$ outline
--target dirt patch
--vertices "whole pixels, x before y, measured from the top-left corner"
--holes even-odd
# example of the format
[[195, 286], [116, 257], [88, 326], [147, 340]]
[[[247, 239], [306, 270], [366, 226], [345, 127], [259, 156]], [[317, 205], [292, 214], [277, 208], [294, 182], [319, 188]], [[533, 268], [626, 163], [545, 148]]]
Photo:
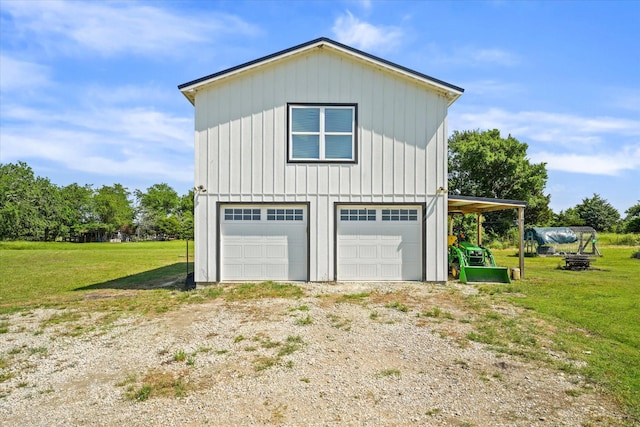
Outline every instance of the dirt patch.
[[[624, 425], [624, 415], [604, 395], [577, 375], [566, 374], [536, 362], [492, 351], [488, 346], [465, 338], [475, 327], [463, 296], [474, 292], [473, 288], [411, 284], [307, 284], [303, 297], [227, 301], [221, 298], [147, 318], [139, 316], [121, 318], [109, 328], [90, 328], [78, 336], [60, 335], [55, 328], [41, 328], [42, 321], [60, 313], [54, 310], [6, 316], [9, 331], [2, 336], [0, 354], [6, 379], [0, 381], [0, 415], [3, 425], [86, 425], [90, 426], [207, 425], [443, 425], [508, 426], [556, 425]], [[517, 309], [494, 310], [502, 317], [518, 316]], [[91, 322], [91, 316], [84, 316], [80, 321]]]

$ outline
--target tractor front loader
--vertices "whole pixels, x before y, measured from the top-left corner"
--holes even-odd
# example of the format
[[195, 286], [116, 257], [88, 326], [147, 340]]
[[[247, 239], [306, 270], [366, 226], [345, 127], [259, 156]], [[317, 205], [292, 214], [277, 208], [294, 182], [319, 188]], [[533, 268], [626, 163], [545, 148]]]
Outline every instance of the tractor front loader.
[[448, 261], [450, 273], [454, 279], [459, 279], [461, 283], [480, 282], [505, 283], [510, 283], [509, 272], [507, 267], [497, 267], [493, 255], [489, 249], [482, 246], [477, 246], [463, 239], [463, 236], [449, 236], [449, 246]]

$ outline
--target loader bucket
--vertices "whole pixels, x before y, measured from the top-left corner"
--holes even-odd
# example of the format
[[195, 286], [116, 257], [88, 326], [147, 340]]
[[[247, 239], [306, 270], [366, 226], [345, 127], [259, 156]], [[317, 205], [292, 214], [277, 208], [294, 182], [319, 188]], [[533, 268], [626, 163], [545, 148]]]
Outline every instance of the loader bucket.
[[482, 282], [497, 283], [511, 283], [509, 276], [509, 272], [507, 267], [493, 267], [471, 266], [460, 267], [460, 282], [463, 283]]

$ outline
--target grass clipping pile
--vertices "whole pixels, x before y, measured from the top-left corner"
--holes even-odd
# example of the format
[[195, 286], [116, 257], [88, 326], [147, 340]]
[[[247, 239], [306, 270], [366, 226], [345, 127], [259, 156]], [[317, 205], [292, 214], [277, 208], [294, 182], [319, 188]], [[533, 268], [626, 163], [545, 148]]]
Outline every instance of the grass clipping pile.
[[456, 285], [394, 284], [321, 284], [285, 285], [271, 284], [232, 286], [193, 291], [177, 309], [154, 315], [113, 316], [95, 311], [38, 309], [2, 317], [4, 328], [0, 345], [0, 424], [40, 426], [59, 425], [110, 426], [191, 425], [455, 425], [459, 426], [622, 425], [625, 419], [615, 406], [542, 342], [544, 325], [512, 307], [497, 308], [476, 294], [474, 287]]

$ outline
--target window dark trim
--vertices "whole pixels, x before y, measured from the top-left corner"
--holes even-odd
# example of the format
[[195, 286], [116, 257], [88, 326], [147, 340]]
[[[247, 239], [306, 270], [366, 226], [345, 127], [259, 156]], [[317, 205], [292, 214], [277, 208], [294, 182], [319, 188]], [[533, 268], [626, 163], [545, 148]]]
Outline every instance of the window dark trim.
[[[358, 150], [359, 143], [358, 132], [359, 123], [358, 122], [358, 103], [326, 103], [292, 102], [288, 102], [286, 106], [286, 159], [287, 163], [298, 164], [357, 164], [359, 151]], [[292, 159], [290, 151], [290, 112], [292, 106], [311, 107], [352, 107], [354, 110], [354, 123], [353, 136], [354, 140], [353, 149], [353, 160], [340, 160], [336, 159], [326, 160], [307, 160], [309, 159], [300, 160]]]

